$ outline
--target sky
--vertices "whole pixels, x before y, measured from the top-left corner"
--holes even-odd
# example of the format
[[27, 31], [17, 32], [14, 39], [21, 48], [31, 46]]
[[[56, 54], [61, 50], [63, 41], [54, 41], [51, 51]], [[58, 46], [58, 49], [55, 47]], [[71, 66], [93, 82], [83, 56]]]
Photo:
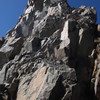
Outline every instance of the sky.
[[27, 4], [28, 0], [0, 0], [0, 37], [4, 36], [5, 37], [7, 32], [13, 28], [16, 24], [18, 20], [20, 15], [24, 13], [24, 10]]
[[[13, 28], [16, 24], [20, 15], [24, 13], [24, 10], [27, 4], [28, 0], [0, 0], [0, 37], [4, 36], [5, 37], [7, 32]], [[97, 23], [100, 23], [100, 0], [67, 0], [70, 6], [72, 7], [76, 7], [76, 8], [82, 5], [89, 6], [94, 6], [96, 9], [98, 14], [98, 18]]]

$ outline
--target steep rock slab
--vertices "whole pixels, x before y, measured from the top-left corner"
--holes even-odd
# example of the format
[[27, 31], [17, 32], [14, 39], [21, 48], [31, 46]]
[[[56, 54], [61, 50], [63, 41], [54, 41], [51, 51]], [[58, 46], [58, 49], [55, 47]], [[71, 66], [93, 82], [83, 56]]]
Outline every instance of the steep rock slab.
[[[43, 87], [44, 86], [48, 76], [48, 68], [44, 67], [42, 68], [40, 68], [33, 74], [32, 79], [29, 83], [29, 84], [26, 90], [26, 94], [25, 92], [25, 88], [24, 87], [26, 83], [23, 82], [25, 82], [25, 78], [23, 78], [23, 79], [19, 85], [19, 87], [17, 95], [17, 100], [21, 99], [24, 100], [34, 100], [32, 99], [36, 100], [39, 96], [41, 91], [42, 91]], [[46, 99], [47, 98], [48, 100], [48, 97], [42, 97]], [[23, 87], [22, 85], [23, 83]], [[57, 76], [56, 77], [57, 79]]]
[[[54, 68], [43, 67], [41, 68], [40, 68], [33, 74], [31, 79], [29, 78], [28, 80], [28, 76], [23, 78], [20, 83], [19, 86], [17, 96], [17, 100], [21, 99], [22, 100], [34, 100], [32, 99], [37, 100], [61, 100], [66, 92], [67, 94], [69, 90], [70, 91], [72, 90], [70, 89], [73, 85], [75, 80], [75, 76], [72, 78], [73, 75], [75, 75], [73, 70], [72, 72], [70, 68], [68, 69], [67, 67], [67, 71], [70, 70], [70, 72], [65, 72], [61, 71], [63, 72], [54, 69]], [[71, 78], [72, 79], [72, 83], [71, 81], [68, 81], [68, 78]], [[68, 85], [68, 82], [70, 86], [65, 89], [66, 85]], [[63, 74], [60, 73], [64, 72], [63, 73]], [[67, 79], [66, 78], [67, 76]], [[26, 87], [28, 88], [25, 88]], [[70, 99], [70, 96], [69, 97]]]

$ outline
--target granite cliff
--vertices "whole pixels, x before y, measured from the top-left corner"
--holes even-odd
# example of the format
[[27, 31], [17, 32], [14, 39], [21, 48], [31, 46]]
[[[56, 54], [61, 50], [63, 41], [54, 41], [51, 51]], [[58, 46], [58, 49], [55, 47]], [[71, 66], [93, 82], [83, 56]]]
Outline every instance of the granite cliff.
[[100, 90], [99, 92], [100, 84], [100, 73], [99, 69], [100, 63], [99, 51], [100, 43], [100, 25], [96, 25], [97, 16], [96, 11], [94, 7], [88, 7], [82, 6], [76, 9], [70, 7], [66, 0], [29, 0], [26, 8], [23, 15], [21, 15], [17, 23], [14, 28], [7, 33], [4, 43], [0, 49], [0, 100], [100, 100]]

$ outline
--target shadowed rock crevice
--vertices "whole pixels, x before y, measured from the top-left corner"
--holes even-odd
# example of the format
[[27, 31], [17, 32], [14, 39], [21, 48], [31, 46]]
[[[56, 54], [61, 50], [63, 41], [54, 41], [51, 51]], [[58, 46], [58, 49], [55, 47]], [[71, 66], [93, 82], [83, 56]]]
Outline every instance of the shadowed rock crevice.
[[20, 80], [19, 79], [15, 79], [14, 81], [13, 79], [13, 83], [12, 81], [10, 88], [9, 86], [9, 91], [11, 95], [13, 100], [16, 100], [17, 96], [18, 88]]
[[44, 0], [34, 0], [35, 7], [35, 11], [36, 10], [42, 11], [43, 9], [43, 4]]
[[72, 100], [95, 100], [94, 97], [95, 99], [95, 95], [93, 91], [94, 91], [93, 86], [91, 90], [91, 83], [92, 85], [91, 81], [93, 70], [94, 65], [94, 61], [92, 59], [86, 58], [79, 58], [77, 62], [75, 63], [77, 64], [75, 70], [76, 68], [77, 83], [78, 84], [74, 87], [73, 88]]
[[55, 87], [53, 88], [50, 94], [50, 96], [48, 100], [61, 100], [65, 94], [66, 92], [66, 91], [62, 82], [62, 76], [60, 76], [56, 83]]
[[0, 100], [11, 100], [11, 95], [9, 91], [4, 84], [0, 84]]

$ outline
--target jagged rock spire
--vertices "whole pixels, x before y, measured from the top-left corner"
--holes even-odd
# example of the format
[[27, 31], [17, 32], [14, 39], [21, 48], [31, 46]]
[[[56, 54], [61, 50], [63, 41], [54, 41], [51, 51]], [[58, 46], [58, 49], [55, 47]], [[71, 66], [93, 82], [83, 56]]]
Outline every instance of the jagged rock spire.
[[47, 4], [49, 6], [54, 5], [58, 3], [66, 3], [66, 4], [69, 8], [68, 2], [67, 4], [67, 0], [29, 0], [28, 2], [28, 6], [35, 6], [35, 9], [41, 11], [42, 11], [44, 3], [46, 7]]

